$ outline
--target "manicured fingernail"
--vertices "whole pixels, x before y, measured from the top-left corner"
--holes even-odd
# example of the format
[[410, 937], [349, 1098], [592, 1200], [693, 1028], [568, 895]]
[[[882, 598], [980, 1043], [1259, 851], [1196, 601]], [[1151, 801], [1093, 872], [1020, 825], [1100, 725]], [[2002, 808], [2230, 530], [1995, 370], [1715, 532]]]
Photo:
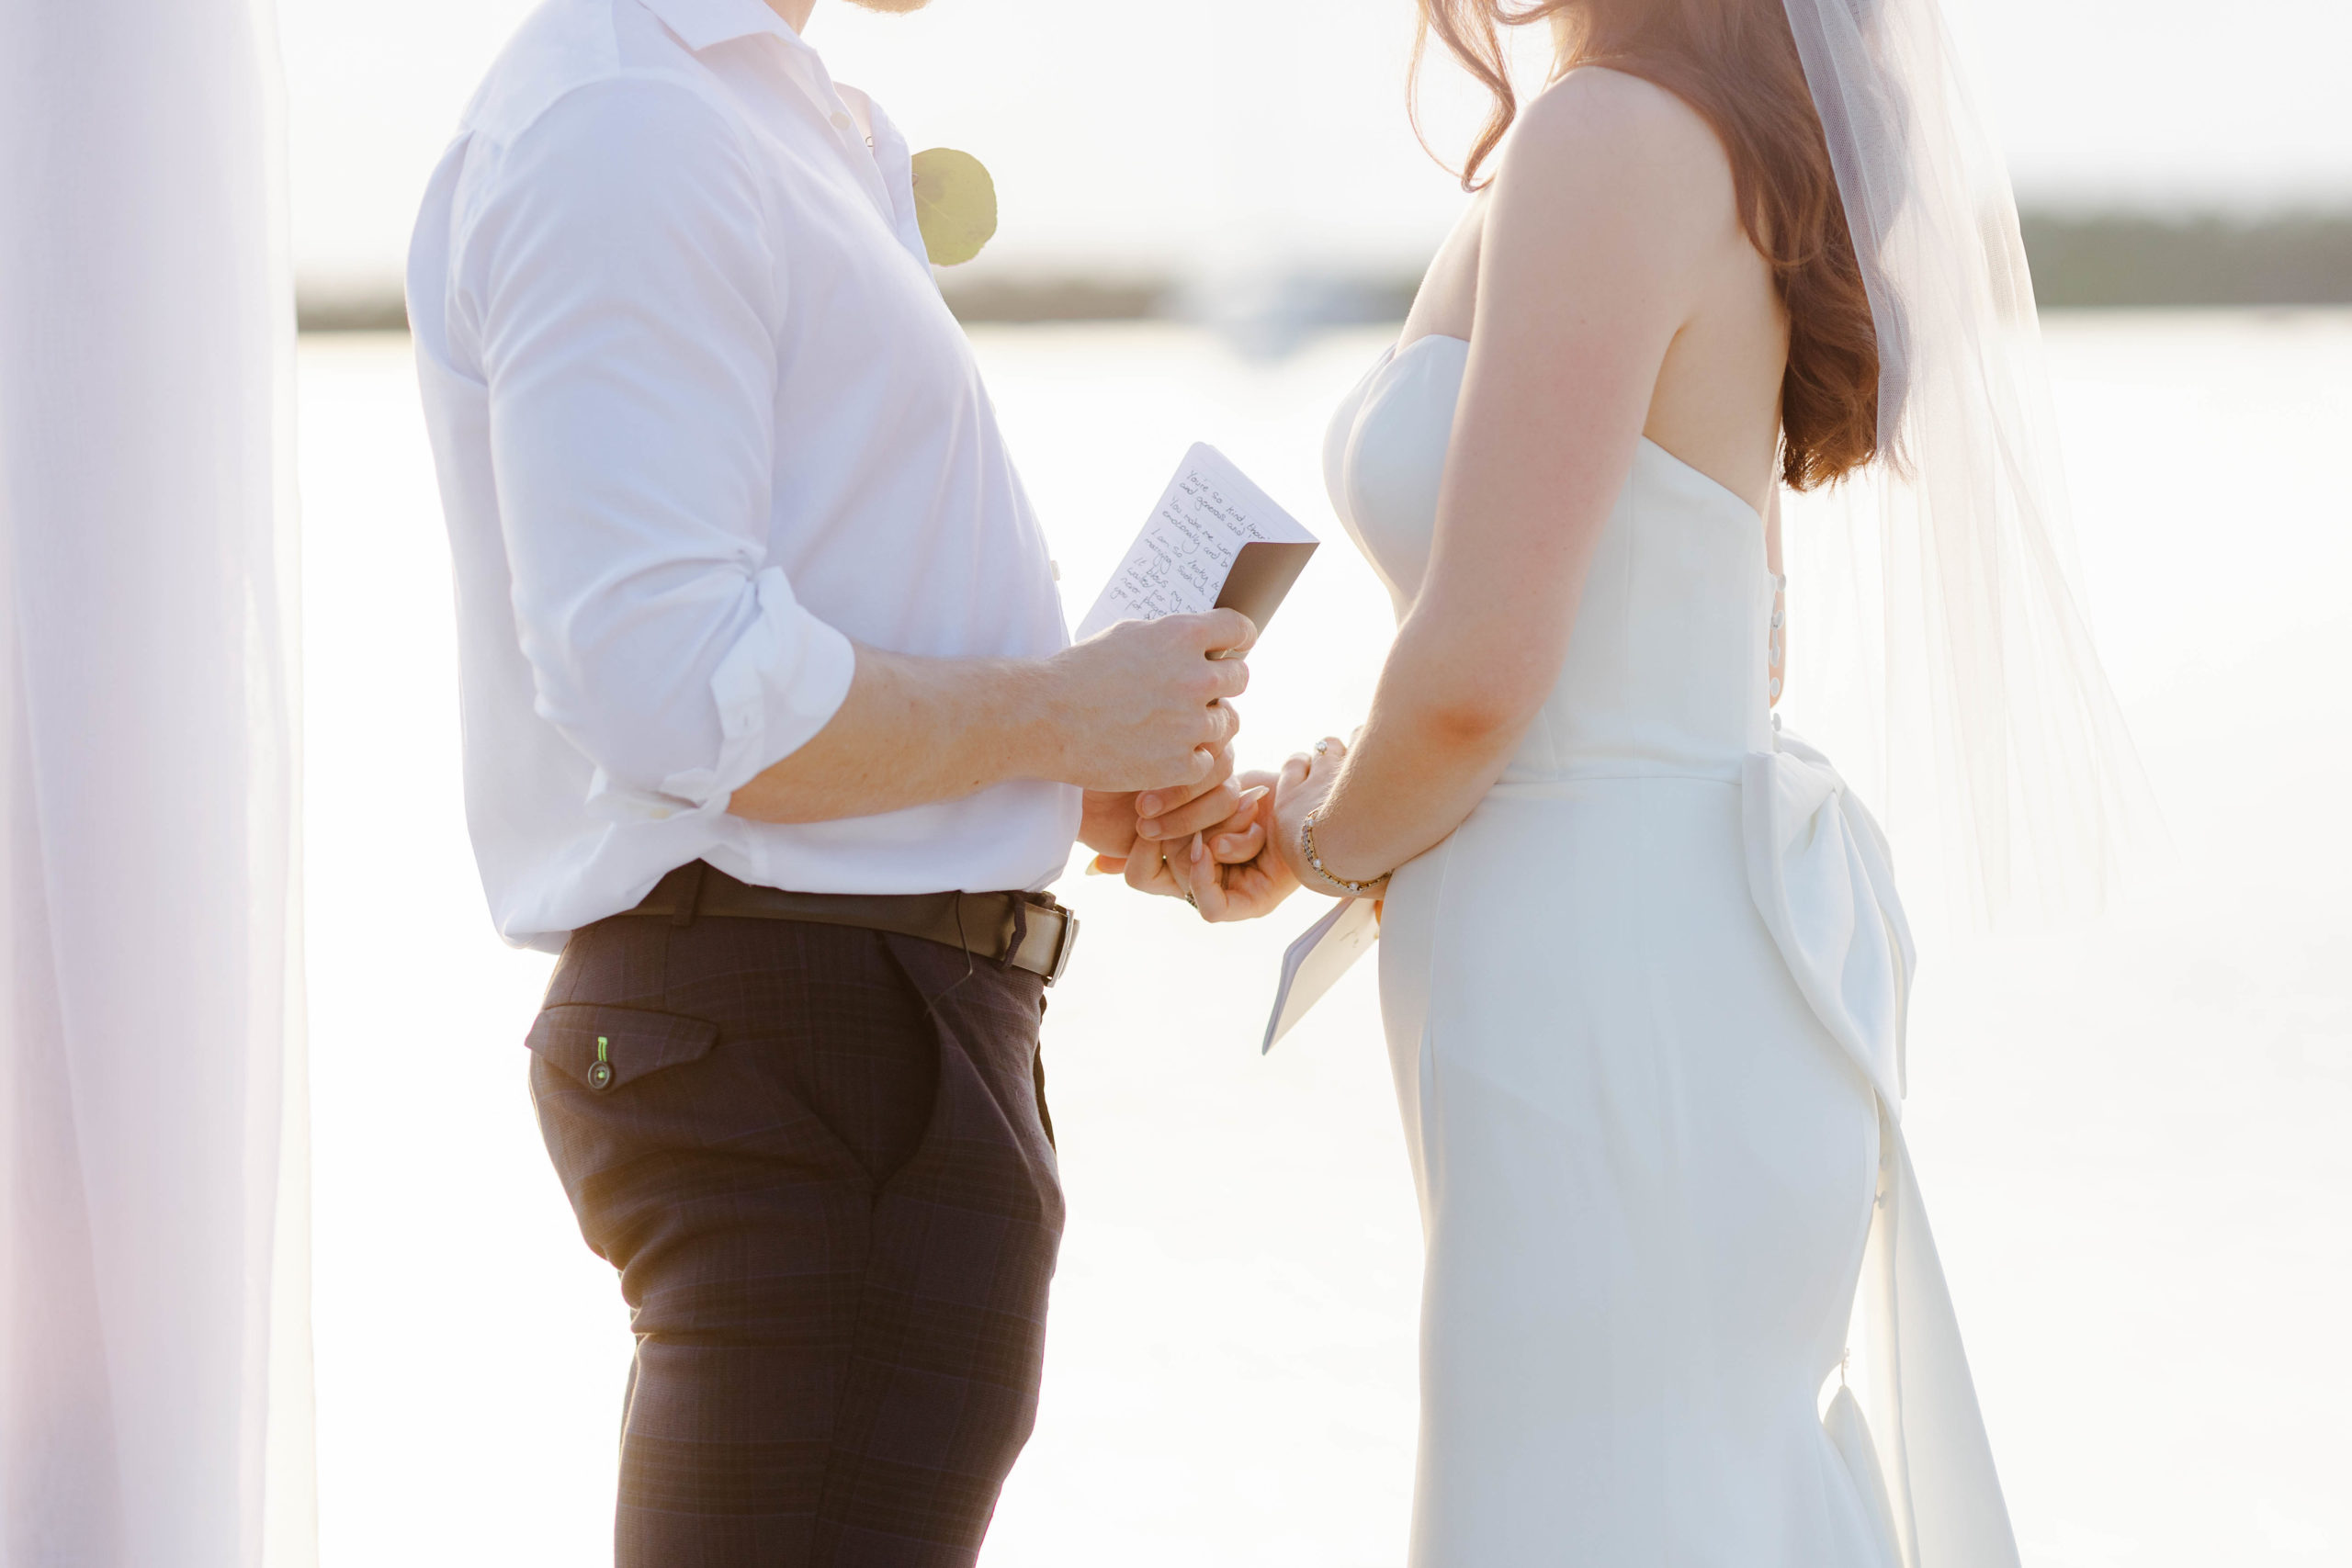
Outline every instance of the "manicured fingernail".
[[1206, 851], [1201, 836], [1196, 834], [1191, 849], [1190, 857], [1194, 863], [1200, 863], [1204, 857]]
[[1097, 876], [1112, 874], [1111, 871], [1105, 865], [1103, 857], [1098, 856], [1089, 862], [1084, 874], [1089, 876]]
[[1157, 840], [1160, 835], [1161, 823], [1156, 818], [1147, 818], [1138, 822], [1137, 827], [1138, 837]]
[[1145, 795], [1138, 797], [1136, 805], [1139, 815], [1146, 817], [1156, 817], [1159, 810], [1159, 803], [1157, 795]]
[[1241, 840], [1233, 836], [1224, 836], [1217, 840], [1216, 848], [1220, 856], [1238, 852]]
[[1239, 807], [1246, 807], [1253, 805], [1266, 796], [1271, 792], [1268, 785], [1254, 786], [1241, 795], [1238, 803]]

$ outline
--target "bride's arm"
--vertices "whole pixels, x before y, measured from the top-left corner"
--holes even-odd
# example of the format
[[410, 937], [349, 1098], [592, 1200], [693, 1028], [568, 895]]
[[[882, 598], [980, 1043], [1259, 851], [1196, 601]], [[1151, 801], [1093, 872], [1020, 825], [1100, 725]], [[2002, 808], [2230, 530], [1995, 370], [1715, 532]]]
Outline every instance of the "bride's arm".
[[1493, 784], [1556, 682], [1600, 533], [1626, 481], [1668, 346], [1696, 308], [1707, 267], [1722, 254], [1730, 195], [1727, 161], [1701, 120], [1657, 87], [1609, 72], [1583, 71], [1555, 85], [1523, 117], [1496, 183], [1484, 239], [1474, 337], [1443, 479], [1430, 566], [1385, 663], [1363, 736], [1341, 769], [1319, 768], [1281, 795], [1274, 826], [1277, 846], [1309, 888], [1336, 891], [1301, 863], [1300, 818], [1317, 809], [1315, 840], [1326, 871], [1349, 881], [1374, 880], [1452, 833]]
[[1786, 579], [1783, 560], [1780, 486], [1775, 484], [1768, 505], [1766, 535], [1767, 564], [1777, 583], [1771, 612], [1768, 652], [1769, 703], [1776, 707], [1783, 693], [1787, 664], [1787, 642]]

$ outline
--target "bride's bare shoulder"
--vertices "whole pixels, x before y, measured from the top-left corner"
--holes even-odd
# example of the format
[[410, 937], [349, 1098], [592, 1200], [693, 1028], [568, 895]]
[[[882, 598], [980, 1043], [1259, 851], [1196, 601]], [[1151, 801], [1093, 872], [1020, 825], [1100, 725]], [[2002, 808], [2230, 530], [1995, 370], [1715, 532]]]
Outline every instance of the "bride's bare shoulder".
[[1729, 160], [1712, 126], [1680, 96], [1644, 78], [1597, 65], [1570, 70], [1529, 103], [1515, 127], [1498, 175], [1497, 192], [1519, 201], [1605, 197], [1631, 200], [1646, 209], [1674, 209], [1712, 223], [1731, 210], [1733, 181]]
[[1717, 165], [1728, 175], [1728, 164], [1713, 128], [1686, 100], [1646, 78], [1597, 64], [1571, 69], [1531, 100], [1521, 117], [1512, 139], [1515, 151], [1542, 157], [1565, 151], [1589, 152], [1605, 147], [1644, 161], [1664, 159]]

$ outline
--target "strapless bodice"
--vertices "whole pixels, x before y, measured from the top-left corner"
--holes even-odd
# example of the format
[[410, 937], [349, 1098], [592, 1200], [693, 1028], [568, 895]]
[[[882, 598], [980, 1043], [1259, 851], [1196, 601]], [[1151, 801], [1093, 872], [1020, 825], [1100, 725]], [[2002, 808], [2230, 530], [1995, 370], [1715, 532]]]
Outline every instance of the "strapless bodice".
[[[1645, 439], [1600, 541], [1560, 678], [1502, 780], [1506, 784], [1615, 772], [1692, 773], [1734, 780], [1747, 754], [1771, 750], [1768, 653], [1773, 592], [1758, 513], [1719, 484]], [[1386, 586], [1400, 618], [1417, 592], [1430, 553], [1440, 491], [1469, 348], [1462, 339], [1427, 335], [1382, 358], [1340, 406], [1327, 436], [1324, 466], [1333, 508]]]

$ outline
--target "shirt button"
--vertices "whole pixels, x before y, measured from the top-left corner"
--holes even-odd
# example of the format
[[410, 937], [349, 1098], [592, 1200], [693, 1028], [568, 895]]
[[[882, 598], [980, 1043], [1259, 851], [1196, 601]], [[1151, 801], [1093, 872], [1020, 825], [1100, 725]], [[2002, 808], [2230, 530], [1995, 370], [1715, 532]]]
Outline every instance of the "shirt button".
[[831, 124], [837, 129], [845, 130], [850, 129], [854, 123], [850, 116], [843, 112], [836, 112], [831, 118]]

